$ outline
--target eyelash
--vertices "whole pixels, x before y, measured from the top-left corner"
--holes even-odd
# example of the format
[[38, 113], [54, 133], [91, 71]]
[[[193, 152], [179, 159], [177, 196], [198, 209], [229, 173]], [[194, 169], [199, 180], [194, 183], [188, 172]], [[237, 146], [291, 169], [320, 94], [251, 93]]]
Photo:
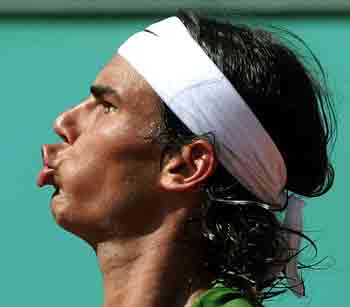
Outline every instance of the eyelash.
[[106, 113], [106, 114], [111, 112], [111, 108], [115, 109], [113, 111], [114, 113], [117, 109], [118, 108], [114, 105], [108, 102], [104, 101], [100, 101], [99, 104], [101, 104], [104, 108], [104, 113]]

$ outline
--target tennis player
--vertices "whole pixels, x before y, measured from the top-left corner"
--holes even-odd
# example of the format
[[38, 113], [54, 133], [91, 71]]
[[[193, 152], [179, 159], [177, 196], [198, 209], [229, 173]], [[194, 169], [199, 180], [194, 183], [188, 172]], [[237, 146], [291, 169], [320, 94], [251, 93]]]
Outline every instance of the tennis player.
[[[131, 36], [101, 71], [90, 86], [90, 95], [81, 103], [59, 115], [54, 124], [54, 131], [63, 138], [61, 143], [43, 145], [42, 152], [44, 167], [38, 177], [38, 186], [53, 185], [56, 189], [51, 201], [51, 209], [57, 224], [86, 241], [96, 251], [104, 284], [104, 307], [238, 307], [263, 306], [265, 300], [281, 293], [281, 283], [299, 297], [305, 296], [304, 282], [298, 268], [301, 237], [314, 242], [302, 233], [304, 198], [324, 195], [333, 185], [334, 173], [329, 157], [329, 146], [334, 134], [334, 113], [330, 98], [325, 90], [323, 70], [309, 50], [314, 65], [312, 69], [277, 36], [267, 31], [218, 21], [188, 12], [181, 12], [176, 16], [164, 19]], [[301, 48], [308, 49], [297, 39]]]

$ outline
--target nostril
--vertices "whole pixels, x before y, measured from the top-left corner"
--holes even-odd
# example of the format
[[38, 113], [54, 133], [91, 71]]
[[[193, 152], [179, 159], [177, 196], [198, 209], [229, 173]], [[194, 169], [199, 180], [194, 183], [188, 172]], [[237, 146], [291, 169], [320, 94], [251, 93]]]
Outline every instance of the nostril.
[[60, 136], [63, 140], [65, 143], [69, 143], [69, 141], [67, 137], [65, 136], [67, 135], [61, 134]]
[[69, 143], [68, 137], [66, 135], [64, 131], [64, 129], [60, 128], [59, 127], [55, 125], [54, 128], [55, 133], [60, 137], [64, 140], [62, 141]]

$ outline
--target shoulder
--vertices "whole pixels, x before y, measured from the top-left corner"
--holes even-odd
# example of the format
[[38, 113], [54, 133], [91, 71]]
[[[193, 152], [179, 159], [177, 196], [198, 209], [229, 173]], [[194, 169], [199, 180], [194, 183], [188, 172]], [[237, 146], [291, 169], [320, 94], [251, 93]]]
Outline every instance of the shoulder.
[[238, 290], [234, 288], [227, 288], [220, 284], [217, 284], [206, 292], [202, 294], [196, 303], [191, 307], [249, 307], [253, 307], [246, 298], [242, 297]]
[[221, 306], [219, 307], [253, 307], [248, 301], [247, 299], [241, 298], [237, 298], [228, 302]]

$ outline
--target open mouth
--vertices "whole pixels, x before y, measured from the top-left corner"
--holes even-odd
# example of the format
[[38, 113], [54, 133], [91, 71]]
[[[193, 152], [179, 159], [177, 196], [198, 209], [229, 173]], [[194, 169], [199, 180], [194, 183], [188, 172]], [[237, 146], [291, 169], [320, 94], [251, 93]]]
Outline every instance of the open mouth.
[[59, 193], [60, 195], [60, 188], [58, 187], [56, 187], [54, 193], [52, 194], [51, 199], [58, 195]]

